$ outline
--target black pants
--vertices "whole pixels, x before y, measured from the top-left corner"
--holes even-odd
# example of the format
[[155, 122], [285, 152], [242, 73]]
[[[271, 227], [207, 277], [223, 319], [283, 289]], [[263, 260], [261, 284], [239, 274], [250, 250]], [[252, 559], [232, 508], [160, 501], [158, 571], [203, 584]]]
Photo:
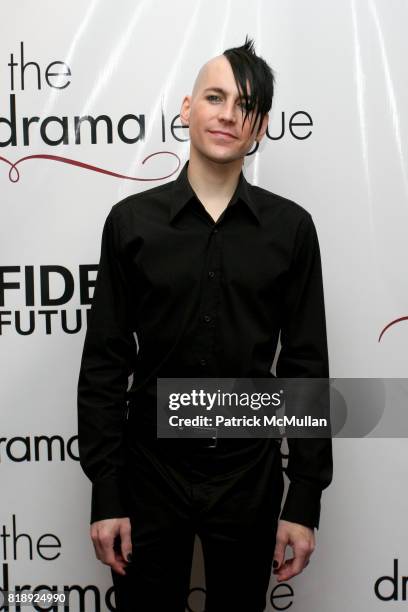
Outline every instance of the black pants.
[[112, 572], [116, 595], [117, 610], [121, 612], [186, 612], [195, 533], [199, 536], [202, 543], [206, 584], [206, 612], [262, 612], [265, 607], [274, 549], [277, 523], [283, 491], [283, 479], [279, 446], [275, 440], [219, 440], [216, 448], [180, 448], [175, 446], [187, 441], [160, 440], [153, 443], [134, 442], [128, 452], [128, 490], [132, 531], [132, 560], [124, 577]]

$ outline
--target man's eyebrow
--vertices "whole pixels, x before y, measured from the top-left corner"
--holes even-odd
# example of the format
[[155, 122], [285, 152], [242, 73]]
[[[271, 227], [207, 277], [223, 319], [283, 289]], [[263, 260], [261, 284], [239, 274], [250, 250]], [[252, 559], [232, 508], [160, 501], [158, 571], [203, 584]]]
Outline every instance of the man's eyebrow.
[[[208, 92], [209, 91], [214, 91], [221, 94], [228, 95], [226, 91], [223, 89], [219, 87], [209, 87], [205, 89], [204, 88], [204, 93]], [[237, 95], [236, 98], [243, 98], [243, 95]], [[249, 99], [251, 99], [251, 96], [249, 96]]]

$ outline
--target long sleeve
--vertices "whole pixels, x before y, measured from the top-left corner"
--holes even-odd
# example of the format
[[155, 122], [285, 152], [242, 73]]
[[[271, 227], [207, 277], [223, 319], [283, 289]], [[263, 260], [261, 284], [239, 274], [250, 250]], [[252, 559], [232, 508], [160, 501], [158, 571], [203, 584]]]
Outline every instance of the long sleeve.
[[[311, 216], [307, 214], [299, 224], [284, 301], [284, 318], [281, 330], [281, 351], [278, 359], [276, 371], [278, 378], [329, 378], [329, 370], [323, 288], [320, 252], [316, 230]], [[320, 512], [320, 502], [322, 490], [328, 486], [332, 479], [333, 464], [332, 459], [332, 444], [330, 438], [288, 438], [289, 458], [286, 472], [290, 482], [289, 488], [281, 515], [281, 519], [302, 524], [312, 528], [319, 526]]]
[[131, 327], [130, 304], [123, 263], [121, 259], [119, 246], [119, 229], [113, 206], [105, 222], [102, 235], [100, 260], [90, 314], [83, 349], [78, 382], [78, 433], [80, 464], [84, 472], [92, 482], [92, 496], [91, 523], [98, 520], [127, 516], [126, 504], [123, 498], [123, 487], [124, 445], [123, 436], [125, 421], [127, 384], [136, 355], [136, 344]]

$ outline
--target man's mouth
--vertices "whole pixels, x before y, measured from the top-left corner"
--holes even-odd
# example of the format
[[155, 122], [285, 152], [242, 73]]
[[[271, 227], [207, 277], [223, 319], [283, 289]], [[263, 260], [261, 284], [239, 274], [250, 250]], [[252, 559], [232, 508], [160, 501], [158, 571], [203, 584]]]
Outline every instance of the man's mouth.
[[221, 131], [217, 130], [209, 130], [209, 131], [212, 135], [217, 136], [222, 138], [231, 139], [231, 140], [236, 138], [237, 137], [228, 132]]

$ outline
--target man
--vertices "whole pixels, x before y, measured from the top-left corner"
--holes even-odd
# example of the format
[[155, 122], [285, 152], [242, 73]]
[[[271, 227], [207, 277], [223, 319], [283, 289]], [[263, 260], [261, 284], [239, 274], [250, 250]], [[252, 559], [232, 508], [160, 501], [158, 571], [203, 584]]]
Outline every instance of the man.
[[[255, 54], [253, 41], [247, 39], [242, 47], [230, 49], [207, 62], [199, 71], [192, 93], [183, 99], [180, 116], [190, 133], [190, 156], [176, 180], [129, 197], [112, 207], [103, 230], [100, 264], [82, 358], [78, 389], [80, 463], [92, 482], [91, 535], [97, 558], [111, 567], [119, 610], [184, 612], [188, 592], [194, 537], [200, 535], [205, 563], [207, 612], [259, 612], [263, 610], [273, 561], [277, 581], [289, 580], [305, 568], [315, 545], [314, 530], [319, 524], [321, 491], [332, 481], [331, 441], [326, 439], [289, 440], [289, 490], [281, 513], [283, 483], [280, 448], [275, 440], [156, 440], [156, 382], [158, 377], [269, 377], [280, 332], [281, 348], [276, 371], [278, 377], [328, 377], [328, 364], [320, 257], [316, 232], [310, 215], [300, 205], [248, 183], [241, 172], [245, 156], [265, 135], [272, 101], [274, 78], [269, 65]], [[286, 546], [293, 547], [293, 558], [285, 560]], [[127, 393], [128, 377], [133, 373], [133, 383]]]

